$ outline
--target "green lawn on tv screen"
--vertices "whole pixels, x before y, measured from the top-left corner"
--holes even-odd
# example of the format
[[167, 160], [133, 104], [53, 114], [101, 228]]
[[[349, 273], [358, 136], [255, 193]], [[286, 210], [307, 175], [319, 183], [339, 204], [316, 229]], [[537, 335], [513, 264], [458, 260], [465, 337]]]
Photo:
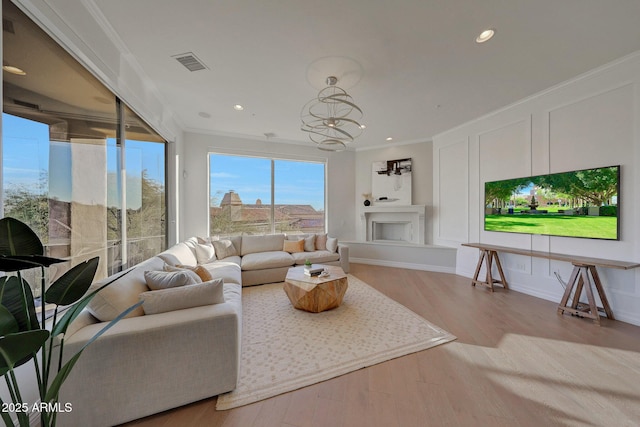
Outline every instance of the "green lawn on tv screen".
[[617, 218], [609, 216], [577, 216], [536, 214], [532, 215], [522, 214], [504, 215], [485, 215], [485, 230], [521, 233], [595, 238], [606, 239], [617, 239]]

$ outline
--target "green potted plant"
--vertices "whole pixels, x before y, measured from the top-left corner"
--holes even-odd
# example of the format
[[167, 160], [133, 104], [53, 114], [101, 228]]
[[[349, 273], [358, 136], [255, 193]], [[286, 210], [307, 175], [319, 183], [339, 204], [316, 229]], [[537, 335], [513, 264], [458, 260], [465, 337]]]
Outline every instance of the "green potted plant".
[[[98, 292], [121, 276], [115, 278], [94, 291], [87, 293], [95, 275], [100, 260], [96, 257], [77, 265], [46, 287], [45, 268], [64, 260], [44, 256], [44, 248], [39, 238], [27, 225], [16, 219], [8, 217], [0, 219], [0, 271], [11, 274], [0, 278], [0, 375], [4, 376], [12, 402], [0, 402], [3, 408], [1, 415], [6, 426], [15, 426], [13, 415], [17, 417], [17, 426], [29, 427], [29, 413], [37, 410], [40, 414], [40, 425], [46, 427], [55, 425], [59, 391], [84, 349], [122, 318], [137, 307], [139, 303], [126, 310], [103, 328], [63, 365], [64, 337], [68, 327]], [[15, 372], [16, 368], [29, 362], [34, 366], [40, 402], [27, 402], [23, 399]], [[40, 297], [42, 309], [38, 318], [31, 286], [22, 276], [21, 271], [33, 268], [40, 268]], [[45, 304], [55, 305], [51, 319], [46, 319]], [[53, 352], [57, 352], [57, 363], [53, 367]], [[15, 411], [5, 411], [4, 407], [13, 408]], [[55, 337], [60, 339], [54, 344]]]

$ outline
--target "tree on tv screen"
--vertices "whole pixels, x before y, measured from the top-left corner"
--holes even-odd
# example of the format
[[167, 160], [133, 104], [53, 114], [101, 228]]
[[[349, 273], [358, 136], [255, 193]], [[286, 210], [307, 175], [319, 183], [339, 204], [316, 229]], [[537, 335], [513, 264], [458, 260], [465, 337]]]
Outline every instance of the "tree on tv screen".
[[531, 182], [531, 178], [516, 178], [518, 179], [502, 180], [503, 181], [487, 182], [485, 185], [485, 206], [490, 204], [495, 200], [506, 201], [515, 193], [528, 186]]
[[547, 191], [551, 194], [568, 196], [575, 199], [582, 200], [594, 206], [600, 206], [609, 204], [612, 197], [618, 194], [618, 167], [613, 167], [601, 168], [559, 173], [528, 178], [522, 178], [491, 182], [487, 182], [485, 186], [485, 206], [496, 200], [506, 201], [514, 194], [532, 184], [538, 188]]
[[576, 198], [585, 200], [591, 204], [597, 206], [608, 204], [611, 198], [617, 194], [618, 172], [617, 167], [591, 169], [579, 171], [554, 174], [538, 177], [535, 184], [545, 188], [549, 188], [554, 192], [568, 194]]

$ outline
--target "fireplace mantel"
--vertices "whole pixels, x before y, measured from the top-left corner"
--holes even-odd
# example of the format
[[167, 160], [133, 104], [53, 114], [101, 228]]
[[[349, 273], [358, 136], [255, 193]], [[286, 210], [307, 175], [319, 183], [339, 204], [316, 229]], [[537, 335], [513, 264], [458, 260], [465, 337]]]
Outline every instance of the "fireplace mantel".
[[[364, 232], [364, 240], [373, 242], [398, 241], [417, 244], [424, 244], [425, 228], [425, 213], [426, 209], [425, 205], [408, 205], [404, 206], [396, 205], [377, 205], [362, 208], [361, 215], [362, 229]], [[378, 234], [375, 229], [380, 230], [385, 224], [389, 224], [389, 228], [392, 234], [399, 236], [395, 238]], [[399, 224], [404, 224], [405, 230], [401, 233], [397, 232]]]
[[383, 205], [377, 205], [373, 206], [363, 207], [363, 214], [375, 212], [387, 212], [410, 213], [416, 213], [423, 216], [425, 215], [425, 205], [404, 205], [406, 206], [398, 205], [391, 205], [387, 206]]

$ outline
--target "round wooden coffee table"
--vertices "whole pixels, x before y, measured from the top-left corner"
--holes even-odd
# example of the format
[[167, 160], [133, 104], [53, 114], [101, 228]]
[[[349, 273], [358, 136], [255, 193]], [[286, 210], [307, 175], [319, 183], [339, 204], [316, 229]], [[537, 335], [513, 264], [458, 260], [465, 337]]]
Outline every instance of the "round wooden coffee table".
[[304, 266], [289, 268], [284, 285], [284, 290], [292, 304], [295, 308], [306, 311], [316, 313], [332, 309], [341, 305], [343, 298], [348, 286], [347, 276], [340, 266], [320, 266], [326, 268], [329, 272], [329, 276], [325, 277], [321, 277], [317, 276], [311, 277], [304, 274]]

